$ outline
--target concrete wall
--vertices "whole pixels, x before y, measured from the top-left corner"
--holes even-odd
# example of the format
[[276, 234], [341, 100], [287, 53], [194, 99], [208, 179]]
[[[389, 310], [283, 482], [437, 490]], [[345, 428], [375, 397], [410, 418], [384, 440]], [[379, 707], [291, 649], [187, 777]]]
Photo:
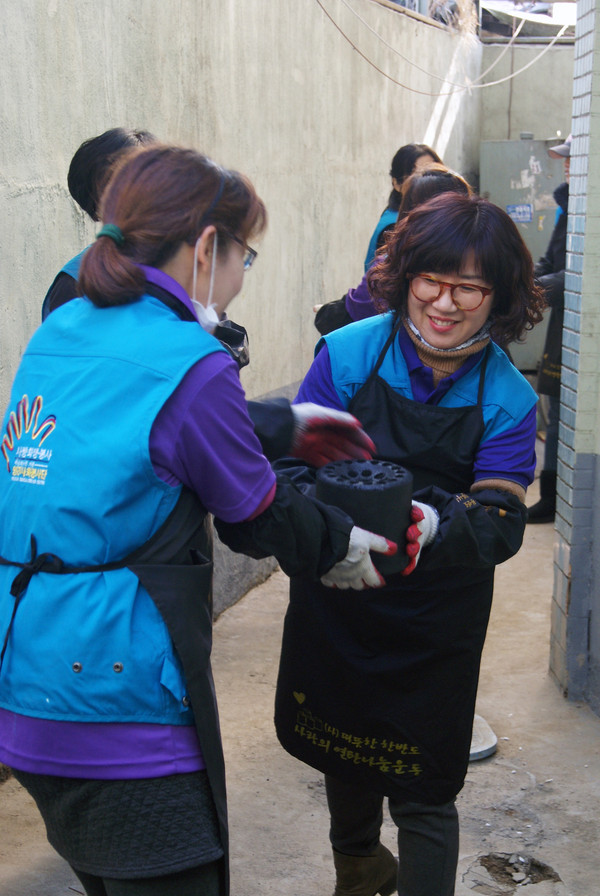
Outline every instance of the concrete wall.
[[[326, 0], [327, 16], [316, 2], [292, 0], [169, 0], [76, 0], [4, 0], [0, 22], [2, 105], [0, 116], [0, 299], [3, 315], [0, 331], [0, 403], [3, 409], [22, 352], [39, 319], [42, 298], [61, 264], [92, 240], [95, 230], [67, 195], [66, 177], [71, 155], [83, 140], [116, 125], [147, 128], [164, 140], [193, 145], [227, 166], [239, 168], [252, 178], [270, 210], [270, 229], [259, 248], [260, 256], [230, 314], [250, 331], [252, 363], [241, 377], [249, 396], [293, 389], [309, 365], [317, 335], [313, 322], [312, 304], [338, 298], [360, 279], [368, 239], [388, 196], [390, 159], [399, 146], [410, 141], [429, 141], [450, 165], [468, 174], [478, 169], [479, 99], [444, 83], [450, 73], [454, 82], [473, 81], [480, 67], [481, 46], [402, 10], [364, 0], [351, 4], [362, 20], [338, 0]], [[271, 566], [244, 559], [235, 563], [218, 550], [215, 607], [221, 609]]]
[[[430, 135], [449, 163], [464, 172], [476, 168], [479, 127], [478, 102], [463, 91], [451, 108], [440, 109], [432, 95], [444, 81], [425, 75], [426, 70], [474, 78], [479, 69], [480, 47], [407, 13], [364, 0], [354, 3], [366, 25], [338, 0], [328, 0], [326, 7], [335, 21], [374, 63], [417, 93], [389, 81], [360, 57], [316, 4], [292, 0], [220, 0], [179, 0], [165, 4], [156, 0], [80, 0], [75, 4], [46, 0], [4, 0], [0, 65], [4, 109], [0, 123], [0, 202], [0, 263], [2, 272], [1, 399], [4, 407], [9, 384], [29, 335], [38, 322], [41, 299], [61, 263], [92, 238], [94, 230], [77, 211], [66, 190], [66, 174], [71, 155], [82, 140], [116, 124], [149, 128], [160, 138], [196, 146], [223, 163], [249, 173], [270, 210], [270, 228], [260, 248], [260, 258], [231, 314], [250, 330], [254, 360], [242, 377], [248, 392], [255, 396], [299, 380], [310, 360], [315, 336], [312, 303], [337, 298], [360, 277], [367, 240], [389, 192], [388, 164], [398, 145]], [[408, 58], [419, 60], [419, 70], [386, 47], [368, 28], [376, 30]]]
[[[519, 139], [521, 132], [533, 133], [535, 139], [555, 138], [558, 130], [565, 138], [571, 129], [574, 45], [558, 43], [549, 49], [541, 43], [513, 45], [490, 43], [483, 46], [482, 72], [486, 72], [480, 83], [488, 85], [481, 90], [481, 141]], [[526, 66], [530, 66], [512, 79], [503, 80]]]

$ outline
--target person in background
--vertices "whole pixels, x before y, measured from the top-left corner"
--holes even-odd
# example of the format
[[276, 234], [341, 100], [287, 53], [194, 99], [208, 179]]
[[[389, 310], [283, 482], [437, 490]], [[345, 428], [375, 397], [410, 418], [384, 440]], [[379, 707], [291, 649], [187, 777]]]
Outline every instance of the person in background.
[[[533, 280], [533, 261], [515, 225], [505, 211], [479, 197], [448, 192], [413, 208], [397, 225], [367, 277], [374, 303], [391, 310], [335, 331], [321, 339], [296, 401], [313, 401], [355, 414], [377, 446], [376, 458], [403, 466], [413, 475], [412, 526], [407, 530], [409, 566], [391, 575], [382, 589], [364, 594], [328, 590], [303, 576], [291, 578], [276, 694], [275, 722], [280, 743], [293, 755], [324, 772], [336, 879], [335, 896], [386, 896], [397, 890], [403, 896], [453, 896], [458, 855], [458, 818], [455, 802], [468, 766], [480, 661], [492, 600], [495, 567], [520, 550], [526, 522], [525, 494], [535, 470], [536, 393], [499, 346], [519, 337], [542, 319], [543, 293]], [[399, 864], [380, 839], [384, 795], [398, 830]], [[309, 488], [315, 472], [283, 462], [274, 465]]]
[[548, 409], [543, 466], [539, 477], [540, 489], [540, 501], [528, 508], [528, 522], [534, 524], [553, 522], [555, 517], [558, 452], [558, 438], [560, 403], [560, 389], [562, 354], [562, 339], [564, 308], [564, 294], [570, 165], [571, 134], [565, 142], [548, 150], [549, 156], [563, 160], [565, 181], [556, 188], [553, 195], [558, 207], [555, 224], [546, 252], [535, 265], [535, 275], [545, 292], [550, 311], [542, 358], [538, 376], [537, 389], [539, 393], [548, 396]]
[[396, 224], [401, 198], [401, 188], [406, 178], [414, 172], [426, 167], [433, 163], [442, 163], [442, 160], [434, 150], [425, 144], [417, 143], [412, 143], [402, 146], [395, 154], [391, 163], [390, 174], [392, 187], [386, 208], [383, 212], [371, 237], [364, 263], [365, 272], [367, 272], [385, 239], [385, 234]]
[[89, 896], [219, 896], [227, 892], [227, 823], [224, 766], [210, 662], [212, 622], [210, 513], [225, 543], [256, 556], [275, 555], [284, 571], [359, 589], [384, 584], [368, 552], [394, 553], [395, 544], [354, 526], [348, 516], [302, 494], [285, 476], [275, 475], [253, 431], [235, 362], [212, 333], [257, 255], [248, 243], [266, 227], [266, 209], [248, 179], [189, 149], [156, 144], [128, 152], [118, 164], [100, 201], [102, 226], [82, 261], [78, 280], [84, 294], [55, 309], [32, 337], [17, 371], [3, 425], [0, 477], [0, 759], [38, 803], [51, 844], [72, 867]]
[[[397, 213], [397, 220], [401, 220], [415, 206], [436, 195], [446, 192], [457, 192], [466, 195], [472, 195], [472, 189], [463, 177], [440, 163], [432, 163], [424, 168], [420, 168], [405, 179], [400, 190], [400, 203]], [[378, 313], [369, 291], [366, 273], [358, 286], [350, 290], [342, 299], [315, 307], [315, 326], [322, 336], [340, 327], [357, 320], [361, 320]], [[385, 248], [385, 238], [380, 247], [382, 255]], [[387, 229], [386, 235], [391, 233], [393, 229]]]
[[[95, 222], [99, 221], [99, 203], [103, 188], [107, 183], [114, 165], [123, 153], [131, 149], [153, 143], [157, 139], [147, 130], [137, 130], [115, 127], [83, 142], [72, 157], [67, 178], [69, 193], [82, 210]], [[51, 311], [81, 294], [77, 282], [79, 269], [85, 248], [62, 267], [50, 287], [44, 299], [42, 307], [42, 321], [46, 318]]]
[[[413, 172], [419, 171], [435, 163], [442, 164], [442, 161], [435, 151], [425, 144], [411, 143], [400, 148], [393, 157], [390, 172], [392, 187], [386, 208], [383, 212], [371, 237], [365, 259], [364, 268], [366, 273], [384, 244], [387, 233], [395, 227], [400, 206], [402, 185]], [[312, 310], [316, 312], [315, 325], [320, 333], [327, 333], [352, 321], [352, 311], [346, 307], [346, 295], [340, 300], [324, 304], [315, 305]]]

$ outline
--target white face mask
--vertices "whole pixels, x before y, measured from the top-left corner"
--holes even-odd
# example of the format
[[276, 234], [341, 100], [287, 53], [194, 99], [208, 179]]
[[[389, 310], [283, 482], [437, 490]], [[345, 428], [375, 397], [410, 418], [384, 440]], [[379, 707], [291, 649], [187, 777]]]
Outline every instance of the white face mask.
[[205, 307], [201, 302], [196, 299], [197, 279], [197, 251], [201, 236], [197, 240], [195, 245], [194, 254], [193, 287], [191, 300], [198, 320], [203, 329], [212, 334], [220, 319], [216, 311], [216, 306], [212, 301], [214, 282], [215, 265], [216, 261], [218, 241], [218, 235], [215, 230], [208, 299]]

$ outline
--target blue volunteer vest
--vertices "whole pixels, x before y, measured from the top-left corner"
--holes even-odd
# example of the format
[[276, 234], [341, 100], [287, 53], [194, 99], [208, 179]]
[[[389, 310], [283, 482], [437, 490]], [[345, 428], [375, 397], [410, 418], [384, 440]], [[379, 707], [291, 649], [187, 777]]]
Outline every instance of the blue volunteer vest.
[[[36, 538], [38, 551], [58, 555], [67, 567], [109, 564], [129, 555], [157, 531], [177, 502], [182, 489], [167, 485], [154, 474], [148, 449], [150, 430], [159, 410], [194, 363], [223, 347], [194, 321], [183, 321], [156, 297], [145, 296], [137, 302], [116, 308], [98, 309], [85, 299], [76, 299], [56, 310], [33, 336], [18, 370], [1, 434], [0, 479], [0, 557], [22, 564], [30, 559], [32, 534]], [[57, 575], [45, 572], [34, 574], [14, 614], [0, 674], [0, 706], [25, 715], [56, 720], [193, 724], [184, 677], [164, 622], [150, 596], [130, 569]], [[8, 629], [16, 601], [9, 591], [19, 568], [0, 564], [0, 642]]]
[[376, 252], [378, 239], [382, 231], [386, 228], [396, 223], [398, 216], [398, 210], [386, 209], [382, 214], [370, 240], [364, 264], [365, 273], [368, 271], [374, 259]]
[[81, 262], [85, 253], [89, 247], [83, 250], [81, 252], [71, 259], [62, 267], [61, 272], [65, 273], [72, 277], [75, 281], [78, 279]]
[[[348, 408], [352, 399], [368, 378], [390, 333], [393, 317], [390, 312], [351, 324], [323, 337], [317, 345], [316, 353], [324, 341], [328, 347], [334, 387], [344, 407]], [[482, 441], [486, 441], [514, 427], [536, 404], [537, 394], [498, 346], [490, 342], [482, 407], [485, 429]], [[386, 354], [379, 371], [380, 376], [397, 392], [409, 399], [413, 398], [409, 372], [402, 352], [394, 344]], [[439, 402], [440, 407], [458, 407], [477, 404], [481, 360], [448, 390]]]
[[47, 293], [42, 304], [42, 321], [44, 321], [50, 312], [49, 304], [51, 295], [55, 284], [58, 278], [62, 274], [66, 274], [76, 282], [78, 279], [80, 266], [84, 255], [88, 247], [87, 247], [70, 260], [62, 267]]

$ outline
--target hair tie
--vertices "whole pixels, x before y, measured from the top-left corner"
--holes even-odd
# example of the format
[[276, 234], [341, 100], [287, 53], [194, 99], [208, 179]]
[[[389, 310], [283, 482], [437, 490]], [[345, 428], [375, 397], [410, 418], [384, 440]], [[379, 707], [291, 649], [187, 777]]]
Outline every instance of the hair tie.
[[124, 236], [121, 230], [117, 225], [110, 223], [104, 225], [96, 235], [96, 239], [105, 236], [113, 240], [118, 247], [121, 249], [125, 242]]

